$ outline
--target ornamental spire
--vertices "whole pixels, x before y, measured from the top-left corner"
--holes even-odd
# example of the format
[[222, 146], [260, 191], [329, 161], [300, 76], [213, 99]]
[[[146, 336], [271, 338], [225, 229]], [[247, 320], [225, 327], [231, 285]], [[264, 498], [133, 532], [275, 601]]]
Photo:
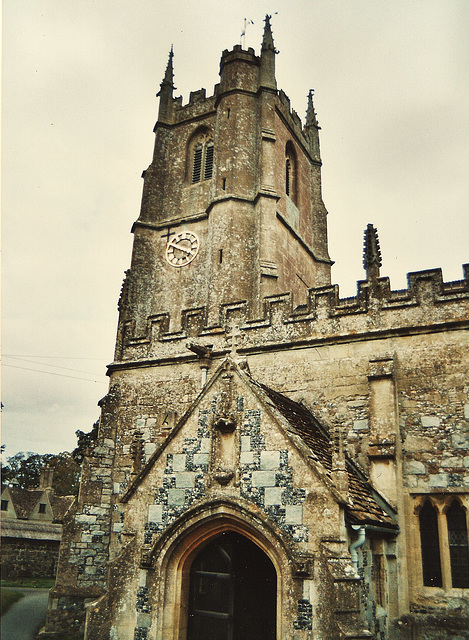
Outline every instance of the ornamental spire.
[[310, 151], [312, 155], [313, 159], [320, 162], [320, 156], [319, 133], [320, 127], [317, 120], [316, 113], [314, 109], [313, 98], [314, 90], [310, 88], [308, 95], [308, 101], [305, 124], [305, 132], [306, 136], [309, 141]]
[[160, 98], [159, 112], [158, 117], [159, 120], [169, 122], [171, 119], [172, 113], [174, 84], [173, 79], [173, 47], [171, 44], [171, 47], [165, 73], [163, 80], [160, 85], [160, 90], [157, 94]]
[[319, 128], [315, 110], [314, 109], [313, 99], [314, 89], [310, 89], [308, 95], [308, 102], [306, 116], [306, 121], [305, 123], [307, 127], [312, 126]]
[[272, 51], [276, 54], [273, 38], [270, 21], [271, 17], [270, 15], [266, 14], [264, 31], [262, 45], [262, 51]]
[[166, 68], [165, 75], [161, 83], [160, 88], [160, 92], [156, 95], [161, 95], [162, 91], [169, 89], [172, 96], [172, 91], [175, 89], [173, 81], [174, 74], [173, 71], [173, 59], [174, 55], [173, 50], [173, 44], [171, 47]]
[[368, 224], [364, 234], [364, 242], [363, 265], [367, 275], [367, 280], [374, 280], [380, 277], [380, 268], [382, 264], [380, 247], [379, 244], [379, 240], [377, 231], [372, 224]]
[[266, 15], [265, 20], [265, 24], [261, 51], [260, 86], [272, 90], [276, 90], [275, 65], [275, 54], [277, 53], [274, 44], [270, 21], [271, 16]]

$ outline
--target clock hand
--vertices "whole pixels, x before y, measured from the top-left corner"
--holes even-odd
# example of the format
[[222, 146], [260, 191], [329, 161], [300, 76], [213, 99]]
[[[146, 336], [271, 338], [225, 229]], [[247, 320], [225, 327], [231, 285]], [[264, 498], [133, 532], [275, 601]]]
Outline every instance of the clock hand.
[[188, 254], [186, 255], [191, 255], [191, 251], [183, 248], [172, 242], [174, 241], [171, 241], [168, 246], [174, 247], [173, 248], [183, 252], [184, 253]]

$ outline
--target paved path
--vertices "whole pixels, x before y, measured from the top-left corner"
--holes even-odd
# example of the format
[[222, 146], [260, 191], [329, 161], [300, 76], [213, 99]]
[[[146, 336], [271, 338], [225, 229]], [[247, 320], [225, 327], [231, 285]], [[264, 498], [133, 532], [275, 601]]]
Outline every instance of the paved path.
[[19, 591], [25, 594], [23, 598], [14, 604], [4, 616], [0, 618], [1, 636], [1, 640], [34, 640], [35, 634], [44, 621], [47, 608], [49, 589], [19, 588], [13, 589]]

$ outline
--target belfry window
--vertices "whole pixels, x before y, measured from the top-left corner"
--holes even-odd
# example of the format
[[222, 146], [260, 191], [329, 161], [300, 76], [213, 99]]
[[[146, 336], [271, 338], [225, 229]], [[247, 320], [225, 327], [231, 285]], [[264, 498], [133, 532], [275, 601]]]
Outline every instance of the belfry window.
[[192, 183], [199, 182], [201, 178], [202, 160], [203, 148], [201, 144], [197, 144], [194, 148], [193, 166], [192, 175]]
[[204, 180], [212, 179], [213, 171], [214, 146], [212, 140], [204, 140], [196, 143], [193, 147], [191, 183], [194, 184]]
[[204, 179], [207, 180], [212, 178], [213, 170], [213, 165], [214, 147], [212, 142], [208, 142], [205, 147], [205, 151], [204, 174]]
[[469, 588], [469, 558], [468, 535], [466, 517], [465, 511], [455, 499], [446, 513], [448, 533], [452, 584], [453, 588]]

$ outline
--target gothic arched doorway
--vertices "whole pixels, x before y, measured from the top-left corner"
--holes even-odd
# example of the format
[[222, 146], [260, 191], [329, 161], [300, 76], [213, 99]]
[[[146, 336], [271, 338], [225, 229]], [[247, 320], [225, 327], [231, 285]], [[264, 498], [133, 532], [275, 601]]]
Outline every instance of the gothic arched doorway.
[[190, 577], [189, 614], [187, 640], [276, 640], [276, 628], [277, 576], [272, 562], [258, 546], [240, 534], [230, 531], [226, 531], [218, 536], [201, 550], [195, 558], [190, 569]]

